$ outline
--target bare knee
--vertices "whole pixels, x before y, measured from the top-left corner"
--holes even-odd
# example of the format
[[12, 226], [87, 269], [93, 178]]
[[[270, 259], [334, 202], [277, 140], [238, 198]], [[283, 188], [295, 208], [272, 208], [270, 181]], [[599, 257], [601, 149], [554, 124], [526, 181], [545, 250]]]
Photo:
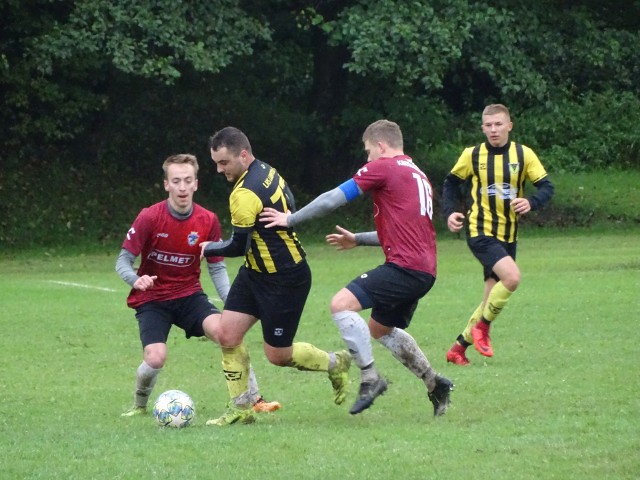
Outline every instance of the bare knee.
[[515, 271], [511, 272], [501, 280], [503, 284], [509, 291], [514, 292], [518, 287], [520, 283], [521, 279], [520, 270]]
[[344, 311], [358, 311], [363, 310], [359, 302], [355, 296], [347, 289], [343, 288], [332, 298], [331, 305], [331, 313], [333, 314]]
[[220, 335], [220, 322], [221, 314], [212, 314], [205, 318], [203, 322], [203, 329], [205, 336], [214, 342], [220, 344], [219, 333]]
[[145, 347], [144, 352], [144, 360], [151, 368], [158, 369], [162, 368], [164, 366], [166, 359], [166, 344], [153, 344]]
[[264, 351], [267, 358], [271, 364], [282, 367], [289, 366], [291, 362], [292, 356], [292, 347], [288, 347], [284, 348], [273, 347], [265, 343], [264, 346]]

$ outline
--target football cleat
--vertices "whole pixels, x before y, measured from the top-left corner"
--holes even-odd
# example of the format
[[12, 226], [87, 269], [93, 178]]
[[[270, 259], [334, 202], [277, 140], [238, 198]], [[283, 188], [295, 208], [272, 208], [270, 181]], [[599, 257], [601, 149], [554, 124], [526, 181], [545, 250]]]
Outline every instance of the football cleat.
[[456, 351], [453, 346], [446, 354], [446, 358], [447, 362], [452, 363], [463, 366], [470, 365], [470, 362], [466, 356], [464, 352]]
[[146, 415], [147, 411], [147, 410], [146, 406], [132, 406], [128, 411], [121, 414], [122, 417], [132, 417], [142, 415]]
[[379, 377], [374, 383], [361, 383], [357, 400], [352, 406], [350, 410], [350, 414], [354, 415], [363, 411], [371, 406], [376, 398], [384, 393], [387, 389], [388, 383], [383, 377]]
[[253, 404], [252, 408], [254, 412], [261, 413], [265, 413], [277, 411], [281, 408], [281, 404], [278, 401], [268, 402], [260, 395], [254, 404]]
[[228, 426], [236, 423], [245, 424], [250, 424], [255, 422], [254, 412], [252, 408], [242, 409], [236, 407], [231, 401], [227, 407], [227, 411], [221, 416], [215, 419], [208, 420], [206, 423], [207, 426]]
[[334, 393], [334, 402], [339, 405], [344, 402], [348, 389], [348, 380], [349, 370], [351, 363], [351, 355], [346, 349], [335, 353], [336, 359], [336, 365], [328, 373], [328, 375], [332, 385]]
[[428, 393], [428, 397], [434, 407], [434, 416], [440, 416], [444, 414], [451, 402], [450, 399], [450, 393], [454, 388], [454, 384], [448, 379], [444, 377], [436, 376], [436, 385], [433, 391]]
[[489, 335], [489, 329], [490, 325], [480, 321], [472, 328], [471, 332], [476, 350], [481, 354], [487, 357], [493, 357], [493, 352]]

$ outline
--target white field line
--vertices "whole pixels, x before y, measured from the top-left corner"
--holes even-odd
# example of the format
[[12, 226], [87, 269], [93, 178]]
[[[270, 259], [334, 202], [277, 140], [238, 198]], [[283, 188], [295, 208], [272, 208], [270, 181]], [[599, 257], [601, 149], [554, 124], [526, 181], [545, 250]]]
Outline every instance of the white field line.
[[89, 289], [104, 291], [111, 292], [117, 292], [118, 290], [110, 288], [104, 287], [99, 287], [90, 285], [71, 282], [61, 281], [49, 280], [48, 283], [52, 283], [65, 286], [75, 287]]

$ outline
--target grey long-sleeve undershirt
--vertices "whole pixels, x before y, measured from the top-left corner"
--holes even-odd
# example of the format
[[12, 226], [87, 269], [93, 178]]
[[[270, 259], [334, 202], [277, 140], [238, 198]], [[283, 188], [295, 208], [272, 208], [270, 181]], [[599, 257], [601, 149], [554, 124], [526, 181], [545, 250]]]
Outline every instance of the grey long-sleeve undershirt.
[[[344, 192], [339, 186], [320, 195], [304, 207], [288, 216], [287, 223], [290, 228], [314, 218], [323, 216], [341, 206], [345, 205], [348, 201]], [[370, 232], [355, 233], [356, 240], [356, 244], [360, 246], [380, 246], [379, 236], [375, 230]], [[357, 189], [361, 192], [360, 188]]]
[[[224, 261], [212, 263], [207, 264], [209, 275], [219, 296], [224, 303], [226, 300], [230, 287], [230, 283], [226, 269], [226, 265]], [[133, 267], [136, 257], [134, 254], [123, 248], [120, 253], [116, 262], [115, 270], [120, 277], [129, 285], [133, 288], [134, 284], [139, 277]]]
[[332, 190], [326, 192], [320, 195], [304, 207], [288, 216], [287, 223], [289, 227], [294, 227], [306, 221], [326, 215], [337, 208], [347, 203], [347, 199], [343, 191], [338, 186]]

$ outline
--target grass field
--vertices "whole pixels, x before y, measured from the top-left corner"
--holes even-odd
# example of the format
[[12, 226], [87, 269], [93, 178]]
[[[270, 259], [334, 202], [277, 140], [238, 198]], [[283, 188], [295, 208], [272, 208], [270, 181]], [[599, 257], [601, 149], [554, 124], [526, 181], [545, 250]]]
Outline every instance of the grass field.
[[[357, 389], [358, 371], [352, 367], [353, 389], [345, 406], [333, 405], [330, 385], [325, 375], [274, 367], [265, 362], [258, 329], [249, 333], [248, 344], [264, 396], [281, 401], [283, 410], [259, 418], [258, 424], [220, 429], [204, 426], [206, 420], [221, 413], [227, 398], [218, 349], [212, 343], [186, 339], [174, 330], [169, 340], [169, 359], [153, 394], [178, 387], [195, 398], [197, 414], [194, 426], [178, 431], [158, 429], [151, 418], [122, 419], [119, 414], [131, 404], [135, 370], [141, 358], [136, 321], [124, 302], [128, 289], [114, 272], [116, 250], [100, 253], [69, 255], [38, 251], [17, 253], [0, 259], [0, 294], [2, 301], [0, 348], [0, 386], [5, 398], [0, 423], [0, 479], [283, 479], [375, 479], [398, 478], [469, 479], [640, 479], [640, 353], [637, 344], [640, 304], [640, 242], [637, 229], [613, 234], [562, 233], [521, 237], [518, 253], [523, 283], [491, 331], [496, 357], [487, 360], [470, 351], [471, 367], [448, 366], [443, 357], [481, 297], [480, 269], [462, 241], [440, 234], [439, 278], [433, 290], [422, 302], [409, 329], [439, 371], [454, 380], [453, 405], [444, 417], [434, 419], [423, 385], [378, 345], [373, 345], [378, 367], [392, 382], [388, 392], [369, 410], [353, 418], [347, 412]], [[383, 260], [378, 249], [364, 248], [338, 253], [323, 245], [306, 244], [315, 280], [298, 338], [326, 349], [344, 348], [327, 310], [332, 295], [353, 277]], [[230, 274], [234, 275], [239, 261], [228, 259]], [[208, 278], [203, 280], [206, 291], [214, 291]]]

